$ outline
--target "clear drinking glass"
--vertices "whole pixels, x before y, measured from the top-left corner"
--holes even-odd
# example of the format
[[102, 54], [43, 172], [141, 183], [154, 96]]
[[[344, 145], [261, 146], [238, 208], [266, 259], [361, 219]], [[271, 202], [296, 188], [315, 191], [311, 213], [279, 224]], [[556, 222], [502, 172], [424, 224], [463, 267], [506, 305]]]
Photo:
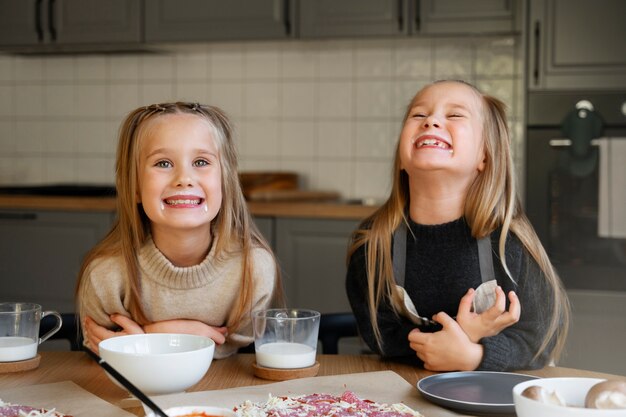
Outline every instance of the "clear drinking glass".
[[[36, 357], [38, 345], [45, 341], [60, 329], [62, 325], [62, 319], [60, 314], [55, 311], [43, 311], [40, 305], [32, 303], [6, 302], [0, 303], [0, 362], [12, 362], [30, 359]], [[39, 339], [39, 330], [40, 320], [47, 315], [51, 315], [55, 317], [57, 321], [56, 326]]]
[[268, 368], [291, 369], [308, 367], [315, 364], [320, 318], [320, 313], [316, 311], [303, 309], [272, 309], [253, 312], [253, 322], [256, 358], [257, 365]]

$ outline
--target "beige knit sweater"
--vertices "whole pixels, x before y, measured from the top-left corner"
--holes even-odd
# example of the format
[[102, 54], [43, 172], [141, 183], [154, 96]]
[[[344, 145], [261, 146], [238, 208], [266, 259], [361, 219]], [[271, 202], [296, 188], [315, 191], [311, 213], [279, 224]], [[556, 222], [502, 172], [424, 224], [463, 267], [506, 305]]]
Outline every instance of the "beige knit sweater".
[[[238, 295], [240, 291], [240, 280], [242, 269], [242, 256], [238, 254], [222, 261], [216, 260], [214, 246], [201, 264], [190, 267], [176, 267], [158, 249], [150, 237], [139, 253], [139, 261], [142, 292], [141, 298], [146, 316], [151, 322], [175, 319], [186, 319], [197, 320], [216, 327], [224, 326], [228, 323]], [[112, 329], [116, 326], [110, 319], [110, 315], [116, 313], [130, 317], [127, 307], [129, 302], [128, 289], [128, 282], [121, 257], [96, 259], [88, 268], [80, 291], [78, 300], [81, 317], [89, 316], [102, 326]], [[276, 272], [276, 266], [272, 256], [265, 249], [257, 248], [252, 251], [255, 290], [253, 296], [252, 311], [268, 308], [273, 294]], [[218, 359], [226, 357], [236, 352], [238, 348], [250, 344], [253, 340], [251, 321], [249, 315], [238, 331], [228, 335], [226, 343], [216, 346], [214, 358]]]

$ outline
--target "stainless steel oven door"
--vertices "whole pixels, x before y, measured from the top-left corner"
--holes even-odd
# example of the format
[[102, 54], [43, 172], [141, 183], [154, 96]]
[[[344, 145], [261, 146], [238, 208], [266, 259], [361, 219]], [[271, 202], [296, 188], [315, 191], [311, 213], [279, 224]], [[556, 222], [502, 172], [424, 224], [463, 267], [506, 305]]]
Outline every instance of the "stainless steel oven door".
[[[598, 234], [599, 208], [599, 159], [596, 151], [596, 161], [575, 161], [568, 149], [568, 145], [559, 128], [535, 128], [527, 130], [527, 149], [526, 208], [527, 214], [567, 289], [582, 289], [618, 291], [626, 291], [626, 238], [602, 237]], [[608, 137], [626, 137], [626, 129], [607, 129], [603, 134]]]

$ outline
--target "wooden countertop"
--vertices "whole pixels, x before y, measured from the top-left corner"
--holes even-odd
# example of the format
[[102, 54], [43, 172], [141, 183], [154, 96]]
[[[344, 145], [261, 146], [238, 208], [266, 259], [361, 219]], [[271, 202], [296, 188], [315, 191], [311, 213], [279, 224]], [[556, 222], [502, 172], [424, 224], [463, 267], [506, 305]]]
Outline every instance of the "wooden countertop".
[[[379, 206], [374, 206], [354, 204], [347, 204], [339, 202], [250, 202], [249, 207], [252, 214], [256, 216], [268, 216], [302, 218], [348, 219], [361, 220], [373, 213]], [[0, 195], [0, 209], [21, 209], [77, 211], [111, 212], [116, 210], [115, 198], [107, 197], [64, 197], [12, 195]]]

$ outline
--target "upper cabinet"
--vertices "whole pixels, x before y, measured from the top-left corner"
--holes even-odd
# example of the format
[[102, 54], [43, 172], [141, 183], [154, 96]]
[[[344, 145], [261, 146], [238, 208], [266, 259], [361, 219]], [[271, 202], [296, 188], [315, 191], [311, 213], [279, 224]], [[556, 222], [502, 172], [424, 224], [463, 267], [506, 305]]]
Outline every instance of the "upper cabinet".
[[305, 38], [357, 36], [397, 36], [409, 34], [408, 11], [408, 2], [403, 0], [300, 0], [298, 16], [299, 22], [299, 36]]
[[529, 18], [527, 31], [529, 52], [528, 57], [528, 86], [530, 90], [601, 89], [626, 88], [626, 2], [622, 0], [598, 0], [591, 2], [584, 0], [530, 0]]
[[105, 0], [0, 0], [0, 49], [18, 52], [70, 52], [139, 49], [145, 49], [168, 42], [196, 42], [230, 40], [258, 40], [302, 38], [306, 39], [340, 37], [372, 37], [511, 33], [517, 30], [522, 0], [377, 0]]
[[142, 2], [135, 0], [34, 0], [30, 1], [16, 0], [0, 0], [0, 46], [23, 47], [42, 47], [52, 49], [68, 45], [130, 44], [137, 44], [143, 41], [143, 30], [141, 10]]
[[405, 0], [299, 0], [299, 34], [301, 38], [335, 37], [430, 35], [481, 34], [509, 33], [521, 30], [522, 0], [423, 0], [419, 1]]
[[251, 1], [239, 0], [151, 0], [145, 3], [145, 37], [147, 42], [239, 40], [278, 39], [294, 36], [293, 0], [257, 0]]
[[522, 0], [481, 0], [477, 1], [457, 0], [424, 0], [417, 2], [419, 6], [419, 14], [411, 22], [414, 26], [414, 33], [427, 34], [486, 34], [519, 32], [522, 28]]

